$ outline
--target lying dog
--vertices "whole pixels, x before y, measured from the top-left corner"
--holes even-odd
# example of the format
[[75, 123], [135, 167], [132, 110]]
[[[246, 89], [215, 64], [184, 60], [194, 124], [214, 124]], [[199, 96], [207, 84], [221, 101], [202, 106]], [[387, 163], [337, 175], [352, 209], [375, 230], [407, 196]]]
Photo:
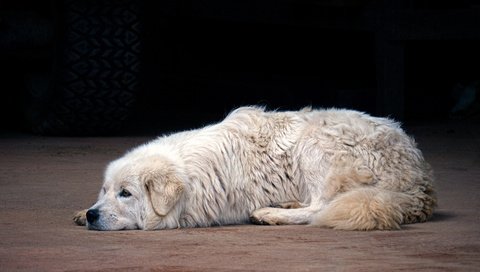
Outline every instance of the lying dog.
[[433, 180], [432, 173], [413, 140], [402, 131], [398, 124], [388, 119], [372, 117], [356, 111], [340, 110], [314, 110], [308, 109], [298, 112], [267, 112], [257, 107], [243, 107], [232, 112], [222, 122], [199, 129], [164, 136], [137, 148], [109, 164], [97, 202], [90, 209], [78, 213], [74, 220], [79, 224], [86, 224], [89, 230], [103, 230], [141, 229], [146, 230], [186, 227], [202, 227], [252, 222], [258, 224], [309, 224], [347, 230], [399, 229], [401, 224], [423, 222], [432, 215], [436, 200], [432, 184]]

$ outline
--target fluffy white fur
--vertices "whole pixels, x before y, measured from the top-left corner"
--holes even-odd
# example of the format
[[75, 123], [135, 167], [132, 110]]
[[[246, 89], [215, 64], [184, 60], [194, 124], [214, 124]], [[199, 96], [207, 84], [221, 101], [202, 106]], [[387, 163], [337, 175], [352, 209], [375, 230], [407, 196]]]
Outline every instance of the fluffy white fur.
[[199, 129], [164, 136], [131, 151], [109, 165], [105, 173], [105, 179], [97, 203], [90, 208], [89, 218], [85, 219], [85, 211], [79, 213], [75, 219], [78, 224], [86, 223], [89, 229], [105, 230], [136, 229], [148, 230], [183, 227], [201, 227], [252, 222], [262, 224], [307, 224], [349, 230], [398, 229], [401, 224], [426, 221], [432, 214], [436, 201], [432, 185], [433, 179], [431, 171], [413, 140], [392, 120], [372, 117], [360, 112], [345, 110], [315, 110], [307, 109], [297, 112], [268, 112], [256, 107], [243, 107], [232, 112], [222, 122]]

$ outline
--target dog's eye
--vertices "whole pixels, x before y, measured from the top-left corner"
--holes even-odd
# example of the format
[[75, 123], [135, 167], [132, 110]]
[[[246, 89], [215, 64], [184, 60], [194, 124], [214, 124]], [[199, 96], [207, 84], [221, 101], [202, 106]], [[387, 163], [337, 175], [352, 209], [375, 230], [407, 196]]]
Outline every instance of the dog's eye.
[[124, 189], [123, 188], [119, 194], [120, 197], [126, 197], [124, 198], [129, 197], [131, 196], [131, 194], [128, 190]]

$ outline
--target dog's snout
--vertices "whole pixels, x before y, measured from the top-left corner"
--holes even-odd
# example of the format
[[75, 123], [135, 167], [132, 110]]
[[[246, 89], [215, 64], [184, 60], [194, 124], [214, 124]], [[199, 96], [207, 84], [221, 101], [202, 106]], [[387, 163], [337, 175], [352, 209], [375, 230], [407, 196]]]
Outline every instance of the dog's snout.
[[93, 223], [99, 218], [99, 210], [97, 209], [91, 209], [87, 211], [86, 215], [88, 223], [92, 224]]

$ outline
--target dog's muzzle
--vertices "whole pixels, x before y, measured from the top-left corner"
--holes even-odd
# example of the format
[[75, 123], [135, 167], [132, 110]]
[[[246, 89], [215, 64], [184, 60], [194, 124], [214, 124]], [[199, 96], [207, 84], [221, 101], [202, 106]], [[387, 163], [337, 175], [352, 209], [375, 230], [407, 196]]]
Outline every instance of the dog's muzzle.
[[97, 209], [91, 209], [87, 211], [86, 216], [87, 220], [89, 224], [93, 224], [98, 220], [99, 216], [99, 210]]

